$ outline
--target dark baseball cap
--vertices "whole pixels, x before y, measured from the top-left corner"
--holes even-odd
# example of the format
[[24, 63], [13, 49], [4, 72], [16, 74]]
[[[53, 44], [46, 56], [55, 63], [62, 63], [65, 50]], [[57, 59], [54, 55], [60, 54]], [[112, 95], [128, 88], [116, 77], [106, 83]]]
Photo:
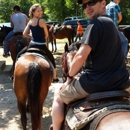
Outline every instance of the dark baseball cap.
[[[88, 1], [94, 2], [103, 1], [101, 0], [90, 0]], [[82, 4], [82, 0], [77, 0], [78, 5], [79, 4]]]
[[78, 5], [79, 4], [82, 4], [82, 0], [77, 0]]

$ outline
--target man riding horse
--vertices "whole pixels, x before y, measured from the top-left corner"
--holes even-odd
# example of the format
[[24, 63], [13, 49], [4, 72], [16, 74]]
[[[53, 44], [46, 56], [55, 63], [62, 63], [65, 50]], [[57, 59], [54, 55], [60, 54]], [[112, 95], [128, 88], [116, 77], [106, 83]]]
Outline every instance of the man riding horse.
[[11, 54], [9, 54], [8, 45], [8, 40], [17, 32], [21, 32], [22, 33], [25, 28], [27, 23], [28, 23], [28, 19], [26, 15], [20, 12], [20, 7], [16, 5], [15, 5], [13, 9], [14, 10], [14, 14], [12, 15], [10, 19], [11, 25], [11, 26], [13, 29], [13, 30], [9, 32], [7, 36], [5, 37], [4, 46], [4, 52], [3, 56], [6, 57], [7, 57]]
[[[129, 86], [129, 74], [126, 68], [121, 43], [121, 41], [116, 28], [110, 17], [107, 15], [106, 10], [106, 1], [104, 0], [78, 0], [78, 4], [82, 4], [83, 9], [87, 16], [91, 21], [89, 25], [87, 27], [82, 39], [80, 40], [81, 45], [79, 49], [75, 55], [70, 65], [70, 68], [68, 73], [66, 82], [61, 86], [57, 87], [55, 88], [57, 88], [55, 92], [54, 99], [52, 107], [52, 112], [53, 130], [61, 130], [62, 123], [64, 119], [65, 115], [64, 114], [65, 107], [64, 103], [67, 104], [80, 99], [88, 97], [90, 94], [98, 92], [104, 92], [118, 90], [123, 90], [128, 88]], [[80, 70], [84, 63], [86, 63], [85, 69], [79, 78], [75, 77], [75, 76], [79, 70]]]

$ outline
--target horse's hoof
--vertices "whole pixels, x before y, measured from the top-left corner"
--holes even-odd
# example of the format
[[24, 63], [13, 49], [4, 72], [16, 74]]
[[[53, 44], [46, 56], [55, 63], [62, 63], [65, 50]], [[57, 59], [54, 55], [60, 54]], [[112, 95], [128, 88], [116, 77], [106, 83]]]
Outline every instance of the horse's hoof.
[[3, 57], [7, 58], [9, 56], [7, 54], [3, 54]]
[[53, 130], [53, 124], [51, 124], [49, 128], [49, 130]]
[[53, 79], [52, 83], [56, 83], [60, 81], [59, 80], [57, 77], [57, 79]]

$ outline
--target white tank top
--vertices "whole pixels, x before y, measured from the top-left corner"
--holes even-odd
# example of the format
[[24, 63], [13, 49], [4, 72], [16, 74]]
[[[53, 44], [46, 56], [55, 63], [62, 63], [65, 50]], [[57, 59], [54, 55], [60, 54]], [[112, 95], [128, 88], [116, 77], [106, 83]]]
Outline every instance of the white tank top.
[[18, 13], [14, 13], [11, 17], [11, 21], [13, 22], [14, 26], [13, 32], [23, 32], [26, 26], [27, 18], [28, 17], [24, 14], [20, 12]]

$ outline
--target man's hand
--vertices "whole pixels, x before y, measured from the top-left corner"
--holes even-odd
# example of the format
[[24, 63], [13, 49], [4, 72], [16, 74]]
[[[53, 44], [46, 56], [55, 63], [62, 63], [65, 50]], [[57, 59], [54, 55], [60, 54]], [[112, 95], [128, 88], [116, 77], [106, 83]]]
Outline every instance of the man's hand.
[[60, 90], [64, 90], [71, 82], [73, 79], [67, 78], [66, 82], [61, 86]]

